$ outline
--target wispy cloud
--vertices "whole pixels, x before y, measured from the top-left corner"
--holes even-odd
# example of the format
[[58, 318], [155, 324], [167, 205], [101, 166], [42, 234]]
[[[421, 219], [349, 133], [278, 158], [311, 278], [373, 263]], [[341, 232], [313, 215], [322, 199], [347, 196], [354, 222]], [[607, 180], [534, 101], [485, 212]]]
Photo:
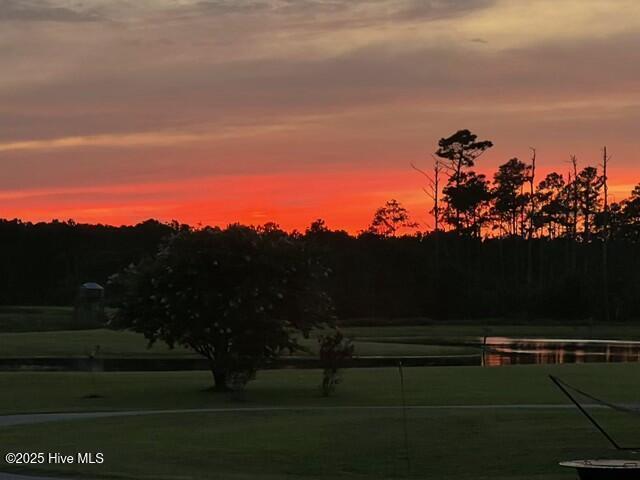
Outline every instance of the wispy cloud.
[[99, 20], [99, 18], [94, 12], [88, 11], [77, 10], [63, 6], [47, 0], [3, 0], [0, 3], [0, 22], [5, 21], [30, 22], [82, 22]]
[[194, 125], [192, 131], [178, 131], [164, 130], [143, 132], [74, 136], [26, 140], [0, 143], [0, 152], [23, 151], [36, 151], [40, 150], [51, 151], [62, 149], [87, 148], [121, 148], [177, 146], [202, 142], [213, 142], [231, 139], [248, 138], [280, 132], [291, 132], [308, 124], [319, 120], [323, 116], [293, 116], [289, 117], [275, 118], [268, 124], [246, 123], [210, 125]]
[[186, 133], [164, 133], [152, 132], [146, 133], [111, 135], [76, 136], [57, 138], [42, 140], [28, 140], [24, 141], [0, 143], [0, 152], [27, 150], [49, 150], [84, 147], [127, 147], [151, 145], [157, 146], [172, 145], [197, 141], [202, 140], [206, 136]]
[[[439, 138], [465, 126], [494, 141], [496, 146], [480, 165], [488, 169], [515, 155], [528, 156], [528, 144], [539, 148], [541, 165], [550, 167], [575, 151], [587, 163], [605, 142], [615, 151], [619, 177], [611, 183], [633, 183], [640, 112], [640, 50], [640, 3], [634, 0], [534, 0], [523, 2], [504, 0], [147, 0], [0, 0], [0, 167], [0, 187], [8, 190], [84, 187], [125, 182], [182, 181], [199, 176], [335, 171], [400, 168], [427, 157]], [[391, 182], [375, 191], [388, 192], [406, 187]], [[267, 211], [254, 205], [246, 211]]]

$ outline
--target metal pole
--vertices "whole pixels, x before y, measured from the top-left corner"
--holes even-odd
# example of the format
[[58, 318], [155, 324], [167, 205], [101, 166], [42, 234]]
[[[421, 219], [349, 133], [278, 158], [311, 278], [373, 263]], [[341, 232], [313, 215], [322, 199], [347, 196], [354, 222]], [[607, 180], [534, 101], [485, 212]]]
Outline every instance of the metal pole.
[[556, 385], [574, 404], [583, 414], [602, 434], [614, 447], [617, 450], [624, 450], [618, 444], [597, 422], [573, 397], [562, 384], [560, 380], [550, 374], [549, 377]]
[[405, 397], [404, 378], [402, 366], [402, 361], [399, 361], [398, 364], [400, 380], [402, 402], [403, 420], [404, 442], [406, 458], [407, 466], [407, 475], [410, 475], [411, 469], [409, 449], [409, 443], [407, 422], [406, 403]]

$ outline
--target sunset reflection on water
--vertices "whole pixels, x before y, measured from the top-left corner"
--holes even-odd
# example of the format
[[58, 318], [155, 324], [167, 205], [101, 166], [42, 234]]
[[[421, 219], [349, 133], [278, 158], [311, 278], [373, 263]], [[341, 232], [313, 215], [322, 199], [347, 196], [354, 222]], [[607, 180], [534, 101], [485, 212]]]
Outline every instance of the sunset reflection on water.
[[550, 364], [600, 362], [606, 363], [629, 362], [640, 362], [640, 342], [612, 340], [551, 339], [519, 339], [504, 337], [487, 337], [483, 339], [484, 345], [482, 359], [482, 366], [502, 366], [516, 364]]

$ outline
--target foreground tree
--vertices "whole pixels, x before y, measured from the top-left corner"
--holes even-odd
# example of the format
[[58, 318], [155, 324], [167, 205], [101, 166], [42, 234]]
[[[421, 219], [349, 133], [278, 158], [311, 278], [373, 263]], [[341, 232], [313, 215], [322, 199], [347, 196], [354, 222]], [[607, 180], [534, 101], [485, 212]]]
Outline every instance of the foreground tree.
[[323, 370], [323, 376], [321, 388], [323, 396], [328, 397], [334, 392], [336, 387], [341, 381], [340, 371], [352, 357], [354, 352], [354, 347], [353, 342], [342, 334], [339, 330], [335, 330], [332, 334], [321, 336], [318, 340], [320, 345], [319, 354], [320, 360]]
[[286, 350], [294, 351], [300, 348], [295, 339], [299, 333], [306, 337], [312, 328], [323, 325], [332, 320], [332, 308], [330, 299], [320, 286], [322, 280], [329, 272], [309, 255], [301, 238], [288, 235], [272, 225], [267, 228], [258, 229], [236, 225], [223, 230], [217, 228], [183, 231], [176, 234], [152, 257], [147, 258], [112, 277], [110, 288], [114, 295], [117, 311], [112, 326], [143, 333], [151, 345], [158, 340], [166, 342], [169, 346], [182, 345], [195, 351], [208, 359], [217, 391], [226, 391], [230, 385], [242, 385], [252, 378], [258, 368]]

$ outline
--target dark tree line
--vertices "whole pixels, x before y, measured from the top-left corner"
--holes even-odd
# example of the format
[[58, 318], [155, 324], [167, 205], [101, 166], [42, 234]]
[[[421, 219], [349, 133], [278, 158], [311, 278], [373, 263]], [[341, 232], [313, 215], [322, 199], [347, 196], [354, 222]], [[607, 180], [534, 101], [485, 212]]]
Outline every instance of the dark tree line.
[[[387, 238], [366, 233], [354, 238], [345, 233], [311, 229], [306, 235], [324, 255], [326, 264], [332, 269], [330, 292], [341, 318], [364, 317], [406, 318], [420, 316], [442, 318], [514, 317], [527, 318], [568, 318], [573, 319], [606, 318], [602, 265], [602, 246], [596, 242], [575, 244], [569, 239], [534, 238], [530, 240], [515, 237], [479, 239], [450, 232]], [[618, 238], [609, 242], [609, 279], [608, 294], [610, 319], [618, 321], [640, 318], [640, 253], [637, 243], [625, 238]]]
[[78, 286], [87, 281], [106, 282], [109, 276], [156, 249], [161, 240], [180, 226], [168, 225], [152, 220], [133, 226], [118, 227], [102, 225], [77, 224], [73, 221], [42, 223], [31, 223], [18, 220], [0, 220], [0, 303], [6, 305], [68, 305], [74, 302]]
[[[449, 318], [522, 315], [535, 317], [606, 318], [602, 266], [603, 249], [600, 229], [595, 230], [590, 242], [576, 241], [569, 234], [527, 238], [513, 236], [480, 239], [447, 231], [392, 237], [369, 232], [354, 236], [342, 231], [331, 231], [320, 221], [315, 223], [303, 234], [298, 234], [331, 270], [327, 285], [340, 318], [367, 317], [406, 317], [423, 316]], [[78, 285], [89, 280], [106, 284], [108, 277], [144, 257], [155, 253], [162, 239], [179, 228], [151, 221], [132, 227], [111, 227], [65, 223], [33, 224], [2, 220], [0, 224], [0, 301], [4, 304], [68, 305], [74, 301]], [[636, 213], [633, 222], [619, 222], [634, 210], [640, 213], [640, 187], [633, 197], [611, 215], [612, 223], [608, 246], [608, 295], [610, 316], [614, 321], [640, 317], [640, 214]]]
[[[420, 317], [465, 318], [496, 316], [517, 316], [533, 318], [595, 318], [618, 321], [640, 318], [640, 185], [635, 187], [628, 198], [617, 202], [609, 202], [607, 171], [609, 156], [604, 149], [600, 166], [580, 166], [577, 158], [571, 156], [567, 173], [552, 172], [542, 177], [536, 173], [536, 150], [526, 162], [514, 157], [504, 162], [490, 179], [474, 170], [482, 154], [493, 146], [465, 129], [440, 140], [434, 155], [434, 166], [428, 171], [419, 170], [430, 180], [425, 190], [433, 200], [434, 225], [430, 232], [405, 234], [416, 227], [405, 208], [393, 199], [376, 211], [370, 227], [356, 236], [328, 229], [322, 220], [314, 222], [305, 232], [286, 234], [305, 243], [331, 270], [327, 285], [339, 318], [370, 317]], [[150, 221], [131, 227], [76, 224], [72, 222], [33, 223], [0, 220], [0, 304], [72, 304], [79, 284], [88, 281], [106, 282], [110, 275], [154, 253], [164, 238], [188, 226]]]
[[610, 237], [637, 237], [638, 231], [640, 184], [632, 191], [630, 197], [620, 202], [609, 203], [607, 169], [610, 158], [605, 147], [602, 153], [602, 163], [598, 166], [579, 167], [579, 160], [574, 156], [570, 156], [569, 171], [565, 174], [552, 171], [542, 178], [536, 178], [536, 150], [532, 148], [532, 155], [529, 163], [513, 157], [501, 165], [491, 180], [474, 171], [478, 158], [494, 145], [489, 141], [479, 141], [476, 135], [467, 130], [460, 130], [449, 137], [440, 139], [434, 158], [433, 174], [420, 170], [428, 179], [431, 187], [426, 191], [435, 202], [431, 213], [434, 217], [435, 231], [453, 232], [460, 236], [479, 238], [495, 237], [546, 238], [570, 238], [579, 242], [587, 242]]
[[[397, 252], [363, 261], [363, 265], [390, 260], [394, 265], [384, 265], [382, 270], [404, 280], [403, 285], [416, 285], [420, 290], [402, 303], [395, 303], [391, 315], [415, 315], [418, 309], [426, 315], [461, 316], [510, 315], [615, 319], [620, 320], [638, 316], [638, 296], [640, 289], [637, 248], [640, 235], [640, 184], [634, 188], [629, 197], [619, 202], [609, 203], [607, 169], [610, 158], [604, 147], [601, 165], [580, 167], [577, 157], [570, 156], [570, 171], [565, 175], [553, 171], [541, 178], [536, 177], [536, 151], [533, 147], [529, 163], [513, 157], [501, 165], [490, 180], [474, 171], [478, 158], [493, 146], [492, 141], [480, 140], [468, 130], [461, 130], [439, 141], [431, 174], [413, 165], [429, 182], [425, 191], [433, 201], [432, 213], [435, 228], [429, 233], [401, 239], [391, 238], [386, 242], [388, 249], [415, 250], [406, 267], [393, 260], [404, 254]], [[405, 209], [396, 202], [395, 213], [386, 215], [384, 223], [378, 217], [386, 211], [379, 208], [368, 232], [385, 237], [385, 232], [373, 227], [382, 223], [403, 227], [411, 225]], [[378, 311], [377, 299], [389, 295], [394, 289], [392, 280], [380, 279], [378, 284], [365, 297], [371, 299], [371, 313]], [[396, 237], [397, 228], [386, 228], [389, 237]], [[406, 291], [395, 291], [398, 299], [412, 289], [406, 286]], [[414, 299], [421, 298], [423, 303], [418, 307]], [[379, 308], [388, 311], [390, 307], [381, 304]], [[415, 266], [426, 269], [414, 273]]]

